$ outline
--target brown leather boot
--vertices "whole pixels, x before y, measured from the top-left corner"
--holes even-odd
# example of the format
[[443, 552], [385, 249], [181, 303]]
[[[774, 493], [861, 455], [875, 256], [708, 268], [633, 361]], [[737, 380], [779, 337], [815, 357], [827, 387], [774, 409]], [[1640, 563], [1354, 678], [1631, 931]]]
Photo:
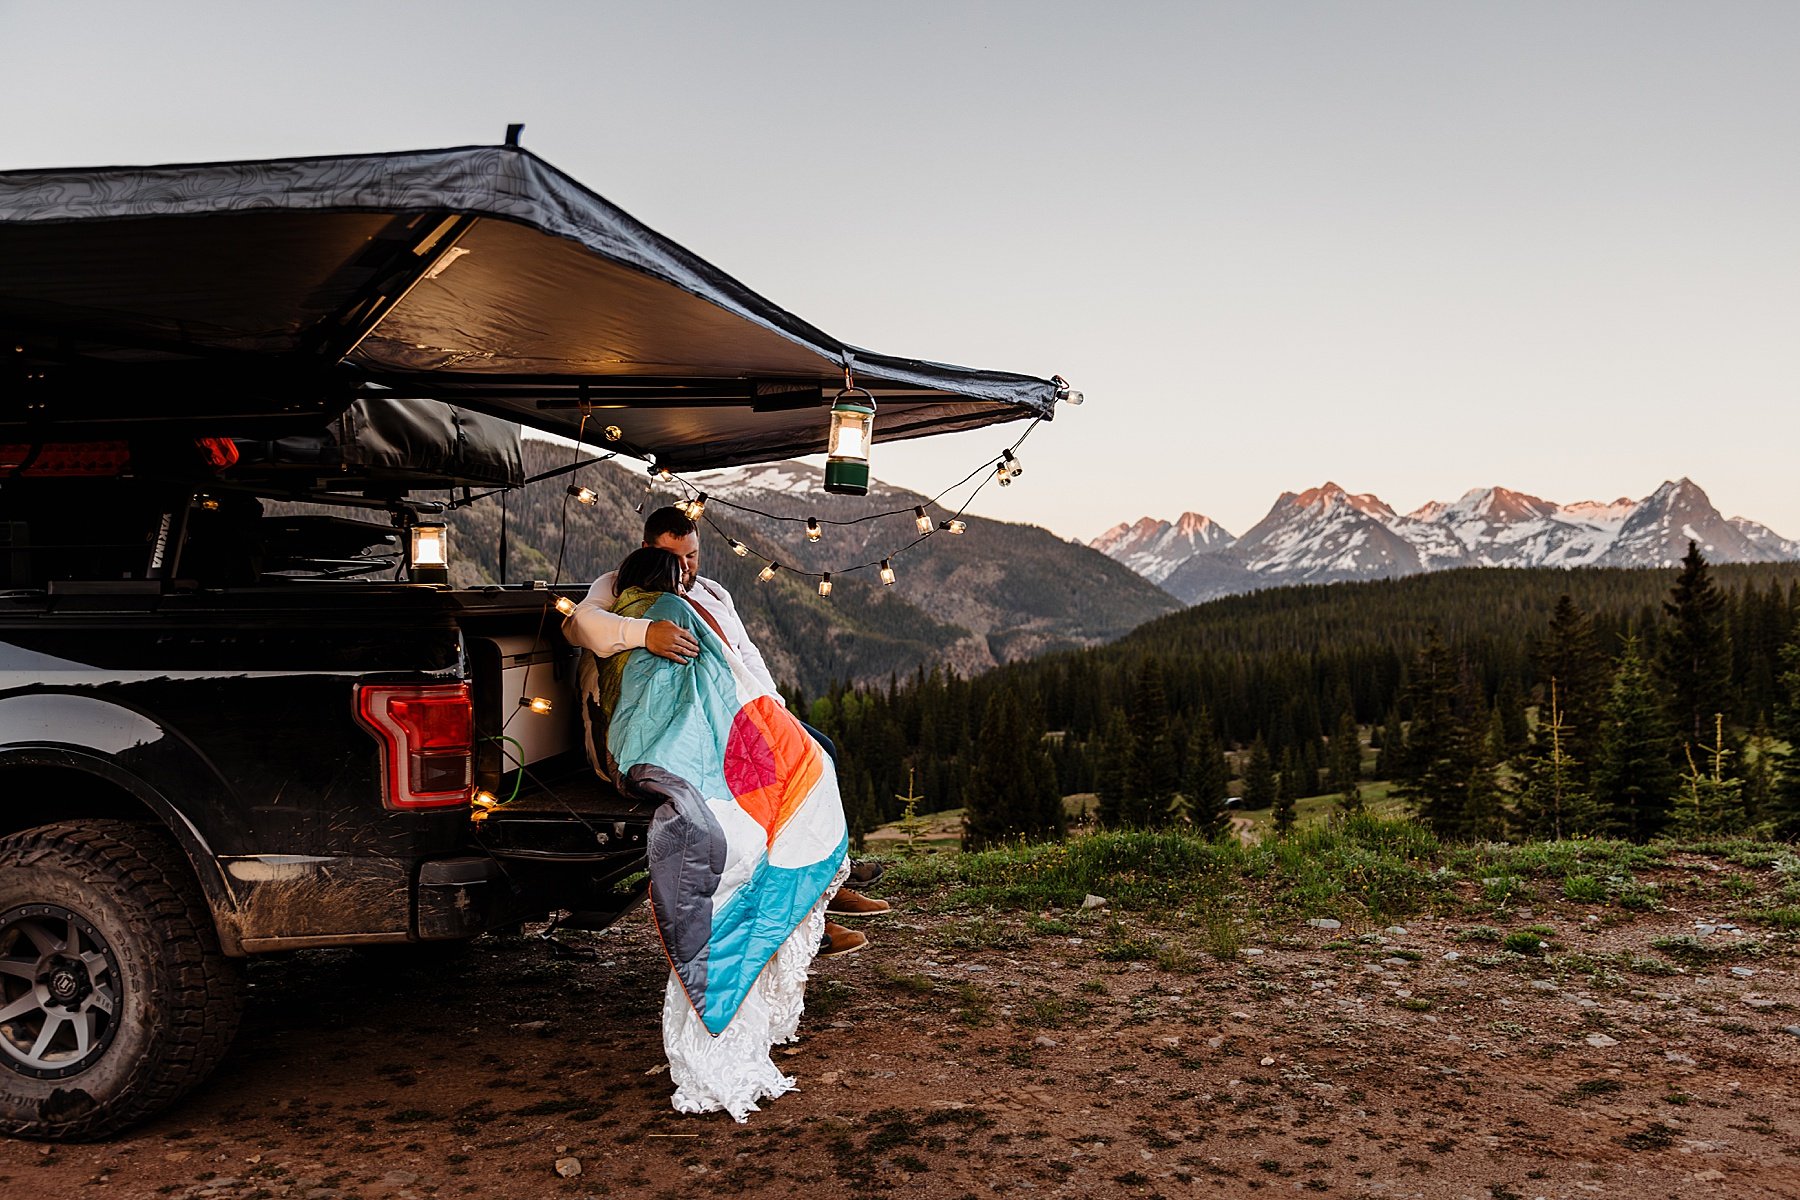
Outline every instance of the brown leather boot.
[[868, 916], [885, 914], [891, 911], [889, 903], [883, 900], [869, 898], [848, 888], [840, 888], [828, 905], [827, 912], [835, 915]]
[[850, 930], [841, 925], [828, 921], [825, 926], [822, 940], [817, 957], [828, 957], [854, 953], [864, 948], [868, 943], [868, 938], [862, 933]]
[[878, 881], [885, 872], [887, 864], [874, 860], [854, 860], [846, 882], [858, 888], [868, 887]]

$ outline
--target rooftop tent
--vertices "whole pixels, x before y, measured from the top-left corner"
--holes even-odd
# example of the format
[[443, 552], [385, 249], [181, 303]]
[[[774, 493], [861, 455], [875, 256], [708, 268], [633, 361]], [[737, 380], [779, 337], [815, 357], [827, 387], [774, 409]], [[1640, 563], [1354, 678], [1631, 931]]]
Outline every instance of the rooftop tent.
[[0, 437], [18, 437], [22, 428], [119, 432], [145, 421], [189, 420], [211, 433], [279, 437], [334, 419], [359, 398], [428, 398], [551, 432], [573, 436], [587, 413], [590, 441], [608, 424], [673, 470], [723, 466], [823, 451], [827, 408], [849, 369], [879, 400], [878, 442], [1052, 414], [1057, 382], [876, 354], [836, 341], [655, 232], [525, 150], [505, 145], [374, 155], [156, 167], [0, 172], [0, 332], [8, 362], [0, 371]]

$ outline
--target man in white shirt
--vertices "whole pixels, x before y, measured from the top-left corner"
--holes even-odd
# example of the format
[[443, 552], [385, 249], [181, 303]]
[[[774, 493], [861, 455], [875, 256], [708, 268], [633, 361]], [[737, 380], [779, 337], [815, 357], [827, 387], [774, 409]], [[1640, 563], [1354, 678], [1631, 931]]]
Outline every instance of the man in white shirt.
[[[712, 619], [729, 646], [744, 662], [760, 684], [785, 705], [760, 652], [752, 642], [727, 590], [715, 581], [698, 576], [700, 541], [697, 525], [676, 507], [663, 507], [651, 513], [645, 523], [643, 546], [667, 549], [681, 558], [685, 597]], [[675, 622], [629, 618], [607, 611], [617, 598], [615, 572], [608, 572], [595, 581], [584, 599], [564, 622], [564, 634], [571, 643], [589, 649], [603, 659], [639, 647], [673, 662], [686, 663], [698, 654], [699, 646], [693, 635]]]
[[[646, 518], [642, 545], [670, 550], [682, 561], [684, 595], [705, 615], [766, 690], [786, 706], [759, 650], [753, 644], [727, 590], [718, 582], [698, 576], [700, 541], [698, 525], [679, 509], [669, 506], [657, 509]], [[700, 652], [693, 634], [674, 622], [629, 618], [608, 611], [617, 598], [615, 571], [599, 577], [562, 627], [565, 636], [572, 644], [587, 648], [603, 659], [639, 647], [671, 661], [685, 664]], [[889, 911], [887, 902], [866, 897], [842, 887], [827, 908], [833, 914], [868, 916]], [[822, 953], [837, 954], [862, 949], [866, 936], [829, 924]], [[803, 727], [826, 751], [836, 767], [836, 747], [823, 733], [802, 721]], [[870, 883], [880, 871], [868, 872], [876, 864], [858, 864]]]

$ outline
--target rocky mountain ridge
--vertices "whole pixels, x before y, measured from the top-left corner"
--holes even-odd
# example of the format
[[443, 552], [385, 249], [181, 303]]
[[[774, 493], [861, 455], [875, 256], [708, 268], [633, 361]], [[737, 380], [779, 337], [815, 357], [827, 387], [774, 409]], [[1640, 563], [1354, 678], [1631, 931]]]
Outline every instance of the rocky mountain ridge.
[[1271, 586], [1389, 577], [1471, 566], [1541, 566], [1668, 567], [1677, 564], [1693, 539], [1712, 562], [1731, 563], [1800, 560], [1800, 545], [1745, 517], [1723, 517], [1698, 485], [1685, 477], [1664, 483], [1643, 500], [1585, 501], [1563, 504], [1497, 486], [1473, 489], [1452, 503], [1432, 501], [1402, 516], [1374, 494], [1352, 494], [1332, 481], [1299, 493], [1283, 492], [1263, 519], [1235, 539], [1201, 514], [1185, 513], [1176, 524], [1148, 518], [1114, 527], [1090, 543], [1189, 604]]

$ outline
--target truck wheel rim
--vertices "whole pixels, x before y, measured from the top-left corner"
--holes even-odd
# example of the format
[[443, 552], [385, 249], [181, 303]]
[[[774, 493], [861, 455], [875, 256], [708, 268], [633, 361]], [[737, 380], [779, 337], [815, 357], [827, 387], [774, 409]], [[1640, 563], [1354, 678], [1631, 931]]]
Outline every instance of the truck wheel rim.
[[0, 1062], [19, 1074], [42, 1079], [60, 1079], [86, 1070], [105, 1052], [118, 1025], [122, 998], [120, 972], [115, 952], [92, 924], [74, 912], [56, 905], [26, 905], [0, 914]]

